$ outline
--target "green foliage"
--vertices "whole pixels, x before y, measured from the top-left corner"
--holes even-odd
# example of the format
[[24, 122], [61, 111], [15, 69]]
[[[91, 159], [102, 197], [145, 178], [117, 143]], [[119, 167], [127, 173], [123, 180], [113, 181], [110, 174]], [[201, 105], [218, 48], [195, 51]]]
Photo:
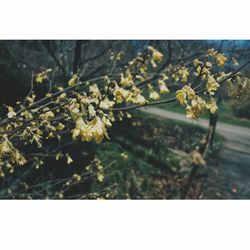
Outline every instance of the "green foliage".
[[[233, 110], [234, 115], [240, 118], [246, 119], [250, 119], [250, 100], [248, 100], [244, 102], [238, 102], [236, 106], [235, 104], [231, 106]], [[248, 126], [250, 126], [250, 121], [249, 124]]]
[[[170, 121], [165, 121], [152, 116], [146, 117], [138, 113], [130, 120], [126, 120], [119, 124], [114, 125], [111, 131], [110, 135], [112, 142], [106, 141], [98, 147], [96, 153], [103, 163], [105, 175], [103, 182], [94, 182], [91, 186], [92, 194], [96, 194], [101, 190], [105, 190], [105, 187], [113, 187], [105, 193], [102, 198], [117, 199], [174, 199], [178, 198], [191, 169], [191, 161], [190, 156], [193, 150], [199, 146], [204, 135], [203, 129], [193, 126], [188, 126], [183, 124]], [[218, 149], [218, 144], [213, 144], [216, 145], [210, 153], [210, 155], [214, 155]], [[189, 136], [192, 132], [192, 137]]]

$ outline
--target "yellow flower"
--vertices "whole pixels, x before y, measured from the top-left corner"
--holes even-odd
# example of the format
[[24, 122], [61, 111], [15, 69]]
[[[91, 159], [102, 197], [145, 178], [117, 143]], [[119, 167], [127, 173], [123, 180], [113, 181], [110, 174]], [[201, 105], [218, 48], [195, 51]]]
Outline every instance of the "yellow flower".
[[209, 56], [215, 57], [217, 53], [218, 52], [214, 50], [216, 49], [208, 49], [208, 52], [207, 52]]
[[122, 160], [126, 160], [124, 161], [128, 160], [128, 154], [123, 152], [123, 153], [120, 154], [120, 156], [124, 159]]
[[163, 54], [156, 50], [154, 50], [153, 54], [152, 57], [153, 55], [153, 60], [156, 62], [161, 62], [163, 58]]
[[129, 120], [132, 116], [130, 113], [126, 112], [126, 115]]
[[74, 128], [72, 131], [72, 136], [73, 140], [77, 139], [77, 138], [80, 134], [81, 130], [78, 128]]
[[206, 89], [209, 94], [214, 95], [215, 92], [213, 91], [215, 91], [220, 87], [219, 83], [215, 80], [213, 76], [209, 75], [208, 76], [208, 77], [206, 85]]
[[155, 100], [159, 100], [160, 98], [160, 96], [156, 91], [152, 90], [150, 92], [149, 98]]
[[206, 103], [201, 97], [197, 96], [191, 101], [191, 107], [189, 104], [186, 108], [186, 114], [187, 118], [192, 119], [198, 119], [200, 115], [203, 111], [205, 107]]
[[210, 74], [210, 69], [212, 68], [212, 64], [210, 62], [206, 62], [205, 66], [203, 67], [200, 66], [202, 65], [198, 65], [196, 70], [198, 71], [196, 72], [195, 73], [196, 76], [202, 75], [202, 78], [206, 77], [204, 76]]
[[182, 83], [183, 82], [187, 82], [189, 74], [188, 70], [184, 67], [180, 69], [179, 70], [178, 72], [181, 78]]
[[79, 78], [77, 74], [74, 74], [70, 80], [68, 81], [68, 85], [71, 86], [72, 86], [76, 85], [79, 80]]
[[12, 118], [16, 116], [16, 113], [15, 113], [13, 108], [9, 106], [8, 108], [8, 112], [7, 116], [8, 118]]
[[0, 169], [0, 177], [2, 178], [6, 177], [5, 176], [4, 172]]
[[67, 152], [66, 156], [67, 160], [67, 164], [71, 164], [73, 161], [73, 160]]
[[219, 67], [223, 67], [227, 59], [222, 53], [218, 53], [216, 56], [216, 60]]
[[23, 165], [27, 162], [25, 158], [20, 153], [13, 145], [9, 140], [7, 137], [7, 135], [3, 135], [3, 141], [4, 142], [0, 143], [0, 157], [7, 155], [9, 155], [12, 162], [14, 162], [18, 164], [19, 165]]
[[180, 90], [176, 91], [176, 98], [180, 103], [182, 106], [188, 105], [187, 104], [187, 99], [186, 101], [187, 96], [186, 92], [183, 90]]
[[97, 179], [99, 182], [103, 182], [104, 178], [104, 174], [101, 172], [102, 173], [98, 172], [97, 175]]
[[218, 108], [216, 102], [214, 98], [210, 98], [212, 99], [206, 103], [206, 107], [209, 111], [210, 110], [211, 113], [215, 113], [216, 112]]
[[54, 118], [54, 113], [51, 111], [49, 111], [45, 113], [40, 115], [39, 117], [43, 120], [49, 120], [53, 118]]
[[90, 117], [94, 117], [96, 113], [96, 112], [93, 105], [91, 103], [88, 107], [88, 110]]
[[91, 125], [91, 129], [93, 136], [93, 137], [97, 143], [99, 143], [103, 140], [104, 136], [109, 139], [104, 122], [98, 117], [97, 117], [91, 122], [90, 127]]
[[191, 101], [192, 107], [193, 107], [199, 111], [203, 111], [205, 107], [206, 103], [201, 97], [197, 96]]
[[[93, 136], [91, 128], [89, 125], [90, 124], [86, 124], [81, 118], [79, 124], [77, 128], [79, 127], [80, 128], [80, 132], [81, 138], [83, 141], [91, 141], [93, 138]], [[78, 132], [76, 129], [75, 134], [79, 133]], [[73, 132], [74, 134], [74, 131]]]
[[183, 88], [182, 87], [183, 91], [185, 91], [189, 100], [193, 100], [191, 99], [195, 98], [196, 94], [195, 96], [195, 91], [193, 90], [191, 86], [187, 85], [186, 84]]
[[62, 190], [61, 192], [56, 192], [56, 195], [59, 197], [57, 198], [63, 199], [64, 198], [64, 194]]
[[161, 53], [157, 50], [151, 46], [148, 46], [148, 48], [152, 53], [153, 60], [156, 62], [161, 62], [163, 58], [163, 54]]
[[6, 138], [8, 137], [6, 135], [4, 138], [4, 141], [0, 144], [0, 156], [3, 156], [11, 151], [11, 149], [7, 139], [5, 139]]
[[27, 161], [24, 157], [24, 156], [20, 154], [20, 152], [16, 149], [12, 152], [11, 156], [13, 161], [15, 161], [17, 164], [21, 166], [27, 163]]
[[139, 69], [140, 73], [142, 74], [146, 72], [147, 71], [147, 67], [144, 63]]
[[98, 84], [94, 84], [89, 87], [89, 91], [92, 95], [92, 96], [96, 98], [100, 96], [101, 94], [97, 85]]
[[44, 71], [42, 72], [37, 74], [35, 78], [35, 81], [38, 83], [42, 83], [47, 77], [46, 71]]
[[196, 58], [193, 62], [193, 64], [195, 67], [200, 66], [198, 65], [202, 62], [197, 59]]
[[78, 118], [77, 122], [76, 123], [76, 128], [72, 130], [72, 135], [74, 140], [75, 139], [79, 136], [81, 136], [81, 139], [84, 141], [90, 141], [93, 139], [98, 143], [100, 143], [104, 138], [105, 137], [109, 139], [108, 135], [106, 131], [106, 126], [111, 126], [111, 125], [110, 121], [106, 118], [101, 119], [101, 118], [97, 116], [91, 121], [87, 123], [84, 122], [82, 118]]
[[75, 182], [80, 182], [81, 180], [81, 176], [77, 174], [73, 174], [73, 177], [72, 175], [73, 180], [77, 181]]
[[55, 159], [58, 160], [63, 157], [63, 155], [61, 151], [57, 153]]
[[123, 87], [132, 85], [133, 83], [133, 78], [130, 72], [131, 71], [127, 71], [126, 73], [126, 77], [124, 77], [124, 74], [121, 74], [121, 84]]
[[215, 58], [219, 67], [223, 67], [227, 59], [223, 53], [218, 53], [218, 51], [216, 51], [213, 49], [209, 49], [208, 51], [208, 55]]
[[129, 91], [124, 89], [117, 86], [114, 92], [114, 96], [115, 96], [117, 102], [120, 103], [127, 99], [129, 97], [130, 93]]
[[161, 53], [157, 50], [151, 46], [148, 46], [149, 51], [152, 53], [152, 59], [150, 61], [152, 65], [154, 68], [158, 66], [157, 65], [156, 63], [160, 63], [161, 62], [163, 58], [163, 54]]
[[103, 115], [102, 120], [107, 127], [111, 127], [112, 125], [110, 121], [107, 117], [104, 116]]
[[145, 96], [143, 96], [139, 93], [134, 97], [133, 102], [133, 103], [141, 105], [143, 105], [147, 103], [147, 100], [143, 97]]
[[161, 95], [162, 94], [166, 94], [170, 92], [167, 86], [166, 87], [166, 83], [162, 80], [158, 80], [158, 83]]
[[60, 122], [59, 121], [57, 128], [59, 130], [63, 130], [65, 127], [65, 125]]
[[196, 110], [192, 107], [191, 106], [187, 106], [186, 109], [186, 116], [187, 118], [197, 120], [199, 116], [199, 113], [196, 111], [198, 110]]
[[105, 99], [101, 101], [100, 106], [101, 108], [105, 109], [109, 109], [113, 107], [115, 103], [114, 101], [110, 101], [107, 97]]
[[[83, 131], [85, 131], [87, 125], [86, 124], [83, 120], [82, 117], [79, 117], [76, 121], [76, 126], [72, 131], [72, 136], [74, 140], [78, 138]], [[85, 134], [84, 136], [86, 137], [84, 140], [89, 141], [92, 139], [92, 135], [90, 133], [90, 138], [89, 140], [85, 139], [88, 138]]]

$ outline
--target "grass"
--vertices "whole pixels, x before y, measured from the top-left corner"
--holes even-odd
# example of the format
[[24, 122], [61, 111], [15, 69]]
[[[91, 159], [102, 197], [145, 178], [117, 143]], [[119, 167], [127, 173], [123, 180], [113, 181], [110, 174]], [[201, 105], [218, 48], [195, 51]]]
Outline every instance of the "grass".
[[[93, 183], [91, 190], [93, 193], [97, 192], [116, 183], [116, 187], [108, 194], [108, 198], [115, 199], [174, 199], [179, 198], [180, 191], [190, 172], [190, 166], [188, 162], [189, 154], [200, 145], [201, 140], [207, 132], [200, 127], [170, 120], [163, 120], [154, 116], [136, 113], [133, 118], [114, 125], [109, 134], [111, 139], [99, 145], [96, 149], [96, 153], [101, 160], [105, 169], [104, 173], [105, 177], [102, 183]], [[216, 142], [213, 149], [210, 153], [214, 155], [220, 144]], [[122, 158], [122, 154], [127, 154], [127, 159]], [[171, 150], [178, 152], [177, 154]]]
[[[246, 127], [250, 128], [250, 120], [238, 118], [239, 117], [234, 116], [232, 107], [226, 102], [224, 101], [219, 105], [218, 110], [218, 121], [221, 122], [234, 125]], [[170, 111], [172, 111], [178, 113], [185, 114], [185, 110], [179, 103], [175, 102], [174, 103], [170, 103], [166, 105], [159, 105], [156, 107]], [[206, 112], [201, 115], [201, 118], [205, 119], [209, 119], [209, 114], [210, 113]]]

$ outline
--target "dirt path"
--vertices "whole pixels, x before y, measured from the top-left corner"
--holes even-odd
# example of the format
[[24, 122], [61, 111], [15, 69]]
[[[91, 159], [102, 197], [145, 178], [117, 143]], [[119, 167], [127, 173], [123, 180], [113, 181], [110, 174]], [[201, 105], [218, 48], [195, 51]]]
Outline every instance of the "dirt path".
[[[217, 172], [215, 183], [218, 183], [218, 193], [222, 192], [227, 194], [227, 196], [222, 198], [246, 199], [250, 199], [250, 128], [246, 128], [238, 126], [232, 125], [227, 124], [219, 122], [217, 125], [217, 133], [221, 134], [225, 139], [224, 146], [220, 154], [221, 158], [221, 163]], [[148, 107], [142, 110], [147, 113], [154, 114], [160, 116], [164, 118], [172, 119], [193, 124], [199, 125], [205, 128], [209, 127], [208, 126], [208, 120], [202, 119], [198, 121], [193, 121], [185, 117], [185, 115], [172, 112], [157, 108]]]

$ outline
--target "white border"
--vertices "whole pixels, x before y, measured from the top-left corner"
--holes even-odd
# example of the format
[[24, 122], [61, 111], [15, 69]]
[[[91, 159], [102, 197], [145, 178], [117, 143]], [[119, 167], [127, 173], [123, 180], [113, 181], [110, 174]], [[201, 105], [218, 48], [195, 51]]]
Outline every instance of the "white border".
[[[67, 249], [127, 249], [172, 249], [198, 250], [225, 249], [249, 249], [250, 201], [59, 201], [0, 201], [1, 218], [0, 223], [0, 247], [5, 250], [22, 249], [28, 250]], [[0, 28], [0, 39], [246, 39], [250, 39], [249, 18], [249, 1], [245, 0], [230, 1], [214, 0], [205, 1], [197, 0], [150, 1], [146, 0], [91, 0], [87, 1], [81, 0], [44, 0], [40, 1], [28, 0], [10, 0], [1, 2]]]
[[1, 224], [0, 228], [1, 242], [1, 249], [7, 250], [20, 249], [30, 250], [61, 249], [107, 249], [111, 250], [146, 249], [169, 249], [173, 250], [182, 249], [192, 250], [231, 249], [250, 250], [249, 231], [250, 219], [249, 215], [250, 207], [250, 202], [246, 201], [125, 201], [12, 201], [10, 202], [0, 202], [1, 214]]
[[211, 0], [207, 1], [195, 0], [142, 0], [69, 0], [43, 0], [39, 1], [29, 0], [10, 0], [6, 1], [1, 1], [1, 9], [0, 22], [1, 24], [0, 39], [113, 39], [219, 39], [245, 39], [250, 38], [249, 25], [249, 1], [245, 0], [239, 0], [235, 1], [227, 0]]

